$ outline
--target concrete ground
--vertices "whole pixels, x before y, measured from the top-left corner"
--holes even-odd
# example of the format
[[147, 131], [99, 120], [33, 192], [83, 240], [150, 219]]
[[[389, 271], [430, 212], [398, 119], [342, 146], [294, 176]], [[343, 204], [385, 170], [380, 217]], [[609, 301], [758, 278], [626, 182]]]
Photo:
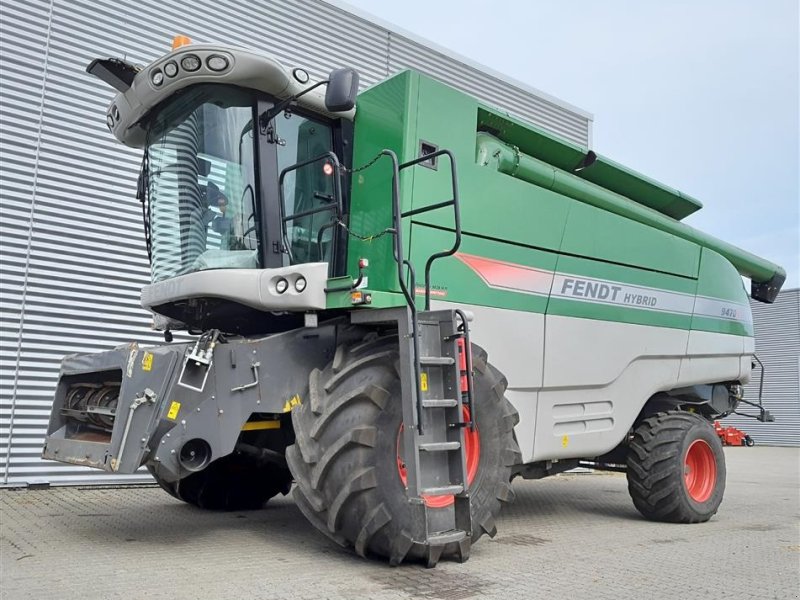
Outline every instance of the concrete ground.
[[381, 562], [365, 560], [334, 545], [308, 525], [289, 498], [274, 499], [262, 512], [208, 513], [176, 501], [156, 487], [25, 490], [1, 490], [0, 598], [204, 598], [465, 600], [473, 598], [646, 599], [735, 598], [784, 599], [800, 596], [800, 513], [798, 448], [727, 448], [728, 476], [726, 496], [719, 513], [706, 525], [676, 525], [645, 522], [633, 508], [623, 474], [580, 474], [513, 483], [518, 500], [501, 515], [497, 538], [480, 540], [467, 563], [442, 562], [435, 570], [413, 565], [391, 568]]

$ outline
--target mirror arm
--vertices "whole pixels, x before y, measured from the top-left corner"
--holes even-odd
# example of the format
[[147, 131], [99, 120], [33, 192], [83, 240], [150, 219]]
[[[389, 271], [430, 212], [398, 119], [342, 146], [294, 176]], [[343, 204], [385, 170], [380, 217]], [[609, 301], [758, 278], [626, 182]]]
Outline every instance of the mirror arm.
[[265, 128], [271, 120], [285, 109], [293, 102], [315, 89], [330, 82], [326, 79], [318, 82], [296, 94], [279, 102], [270, 109], [264, 112], [260, 117], [260, 127]]

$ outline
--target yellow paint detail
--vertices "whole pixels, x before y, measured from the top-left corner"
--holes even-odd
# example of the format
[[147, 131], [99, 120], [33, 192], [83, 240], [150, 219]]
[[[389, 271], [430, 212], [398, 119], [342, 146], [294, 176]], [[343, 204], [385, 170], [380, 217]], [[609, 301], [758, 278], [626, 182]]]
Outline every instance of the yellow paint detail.
[[569, 443], [569, 439], [568, 435], [564, 435], [561, 440], [561, 443], [562, 447], [566, 448], [567, 447]]
[[144, 352], [142, 360], [142, 371], [151, 371], [153, 363], [153, 354], [150, 352]]
[[424, 392], [428, 391], [428, 377], [427, 373], [422, 372], [420, 376], [420, 391]]
[[258, 421], [248, 422], [243, 425], [242, 431], [269, 430], [276, 429], [281, 429], [280, 421], [276, 420], [270, 420], [266, 421]]
[[283, 407], [283, 412], [285, 413], [289, 412], [301, 404], [301, 400], [299, 395], [295, 395], [286, 402]]
[[181, 402], [173, 401], [170, 406], [167, 416], [168, 419], [175, 420], [177, 417], [181, 406]]

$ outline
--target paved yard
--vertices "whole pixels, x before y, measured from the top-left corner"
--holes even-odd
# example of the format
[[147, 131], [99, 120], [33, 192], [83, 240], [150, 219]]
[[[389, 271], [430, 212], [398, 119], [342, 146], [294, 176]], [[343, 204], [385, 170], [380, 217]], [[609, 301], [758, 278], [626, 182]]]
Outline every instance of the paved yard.
[[681, 599], [798, 598], [800, 593], [800, 508], [797, 449], [757, 448], [728, 448], [728, 489], [720, 513], [707, 524], [689, 526], [649, 523], [639, 517], [628, 498], [624, 476], [617, 474], [566, 475], [534, 482], [514, 481], [517, 500], [500, 518], [498, 537], [477, 543], [467, 564], [442, 562], [435, 570], [413, 565], [391, 568], [377, 561], [366, 561], [334, 545], [311, 529], [288, 497], [275, 500], [263, 511], [225, 514], [204, 512], [176, 501], [155, 487], [25, 490], [0, 490], [0, 517], [2, 521], [0, 598], [262, 598], [467, 600], [473, 598], [554, 598], [564, 600], [591, 598]]

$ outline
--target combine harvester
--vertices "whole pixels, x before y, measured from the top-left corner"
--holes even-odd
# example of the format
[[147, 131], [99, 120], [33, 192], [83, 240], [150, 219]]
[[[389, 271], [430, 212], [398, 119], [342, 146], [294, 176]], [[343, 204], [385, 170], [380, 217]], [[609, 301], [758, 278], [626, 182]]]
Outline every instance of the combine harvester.
[[[165, 334], [165, 344], [149, 348], [131, 344], [97, 354], [68, 356], [63, 360], [43, 457], [118, 473], [133, 473], [144, 464], [168, 494], [208, 510], [258, 508], [276, 494], [290, 492], [309, 522], [336, 542], [366, 555], [436, 564], [441, 557], [468, 559], [471, 543], [494, 533], [500, 507], [513, 498], [512, 478], [541, 478], [581, 465], [626, 470], [633, 503], [646, 518], [683, 523], [707, 521], [719, 508], [725, 485], [724, 455], [711, 422], [736, 410], [751, 372], [754, 327], [741, 275], [751, 278], [753, 298], [773, 303], [786, 276], [780, 267], [681, 223], [701, 203], [414, 71], [404, 71], [358, 94], [358, 73], [336, 68], [325, 81], [311, 83], [307, 72], [254, 52], [177, 40], [172, 51], [142, 68], [118, 59], [96, 60], [86, 69], [119, 91], [105, 115], [109, 130], [123, 145], [144, 150], [138, 189], [153, 277], [140, 298]], [[197, 336], [192, 343], [170, 343], [175, 329]]]

